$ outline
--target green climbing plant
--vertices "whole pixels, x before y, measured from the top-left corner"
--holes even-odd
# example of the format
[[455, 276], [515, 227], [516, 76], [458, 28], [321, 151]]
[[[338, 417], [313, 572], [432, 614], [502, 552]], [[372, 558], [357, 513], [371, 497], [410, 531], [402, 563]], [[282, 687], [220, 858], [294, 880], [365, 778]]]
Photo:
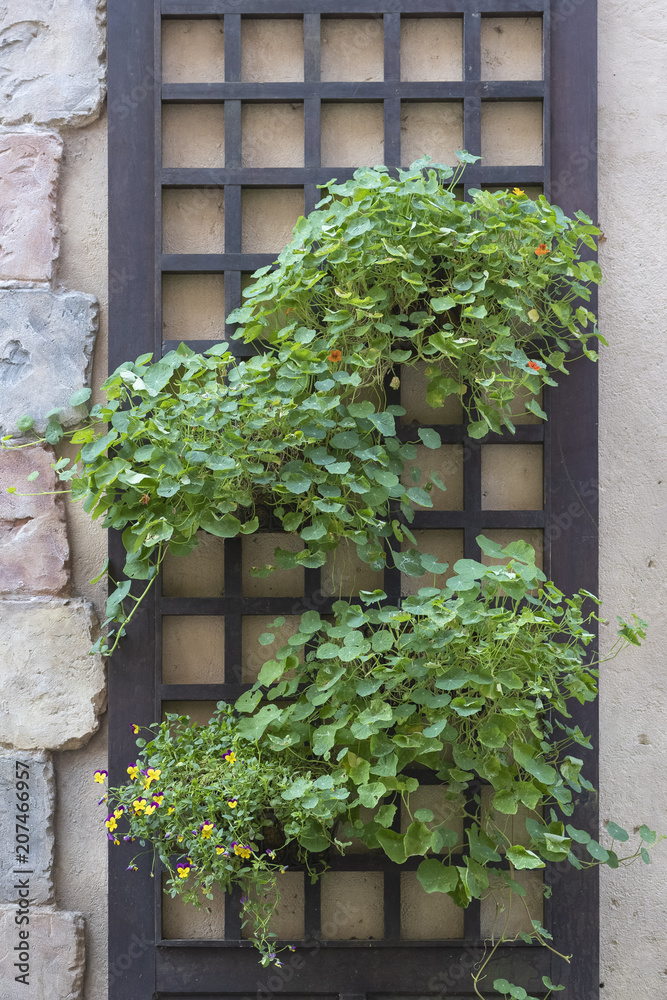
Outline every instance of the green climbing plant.
[[[569, 219], [558, 207], [520, 191], [470, 191], [466, 202], [455, 193], [469, 154], [461, 152], [456, 170], [423, 159], [393, 175], [383, 167], [359, 169], [345, 184], [331, 182], [314, 212], [299, 222], [275, 265], [257, 271], [242, 306], [229, 316], [237, 338], [257, 353], [240, 361], [226, 342], [198, 355], [184, 345], [156, 361], [150, 353], [123, 364], [103, 383], [104, 399], [87, 412], [89, 389], [71, 397], [82, 413], [81, 426], [65, 433], [55, 410], [41, 439], [27, 416], [18, 423], [25, 440], [4, 439], [5, 448], [71, 439], [79, 454], [53, 463], [61, 481], [92, 519], [121, 532], [126, 554], [123, 581], [111, 581], [101, 653], [112, 653], [167, 555], [187, 556], [202, 531], [224, 538], [255, 533], [266, 509], [304, 545], [298, 552], [277, 546], [272, 563], [252, 570], [261, 577], [277, 568], [318, 567], [344, 541], [375, 571], [389, 565], [412, 577], [443, 574], [449, 567], [419, 547], [411, 529], [415, 507], [431, 508], [433, 490], [447, 490], [432, 461], [442, 442], [435, 427], [396, 428], [405, 408], [392, 400], [407, 367], [419, 365], [426, 372], [426, 400], [435, 417], [450, 396], [464, 408], [470, 438], [514, 430], [515, 417], [525, 412], [546, 420], [539, 398], [580, 355], [595, 361], [596, 322], [588, 304], [601, 271], [588, 257], [599, 231], [581, 211]], [[382, 590], [335, 603], [331, 622], [311, 611], [234, 706], [221, 703], [208, 726], [191, 726], [187, 717], [170, 717], [141, 736], [126, 782], [105, 792], [108, 838], [135, 841], [167, 870], [167, 891], [195, 903], [211, 897], [213, 886], [243, 888], [243, 918], [265, 964], [280, 962], [269, 920], [277, 902], [278, 876], [290, 862], [319, 874], [331, 849], [345, 851], [354, 837], [399, 864], [418, 856], [417, 877], [426, 892], [446, 892], [460, 908], [501, 888], [523, 902], [520, 874], [559, 860], [580, 869], [597, 863], [617, 867], [640, 857], [646, 862], [658, 835], [642, 826], [637, 850], [618, 856], [630, 834], [611, 822], [609, 849], [576, 825], [575, 799], [595, 791], [581, 772], [589, 738], [569, 721], [568, 701], [595, 699], [599, 661], [589, 655], [598, 601], [585, 591], [567, 597], [536, 568], [534, 551], [522, 541], [503, 548], [482, 536], [477, 540], [490, 565], [461, 559], [444, 588], [427, 587], [393, 607]], [[420, 792], [434, 781], [445, 790], [442, 816], [420, 802]], [[644, 640], [644, 622], [620, 623], [619, 647]], [[498, 942], [508, 938], [504, 928], [472, 980], [478, 997]], [[522, 937], [551, 947], [547, 930], [535, 919]], [[495, 992], [526, 1000], [526, 989], [496, 978]], [[517, 838], [511, 817], [526, 827]]]
[[[402, 406], [387, 402], [387, 388], [400, 385], [400, 367], [427, 363], [427, 403], [437, 412], [449, 395], [460, 400], [471, 418], [467, 432], [474, 437], [515, 427], [510, 416], [518, 406], [544, 419], [538, 397], [543, 384], [555, 385], [554, 374], [566, 372], [566, 355], [597, 358], [589, 343], [597, 334], [594, 316], [585, 305], [600, 277], [598, 265], [582, 258], [598, 231], [582, 212], [570, 219], [543, 197], [533, 200], [520, 191], [472, 191], [469, 203], [456, 198], [455, 189], [470, 155], [462, 151], [458, 170], [420, 160], [393, 178], [385, 168], [362, 168], [345, 184], [332, 183], [318, 208], [295, 226], [294, 239], [279, 256], [276, 268], [261, 268], [245, 293], [247, 304], [228, 318], [239, 325], [235, 336], [259, 350], [250, 360], [238, 361], [225, 343], [197, 355], [184, 345], [155, 362], [150, 354], [121, 365], [104, 384], [105, 401], [94, 406], [80, 428], [66, 434], [81, 448], [73, 464], [63, 457], [54, 467], [91, 517], [121, 532], [126, 552], [125, 581], [114, 583], [107, 608], [109, 632], [97, 647], [104, 653], [112, 652], [166, 553], [184, 555], [196, 545], [198, 529], [226, 538], [258, 531], [260, 508], [271, 508], [286, 533], [298, 534], [306, 546], [300, 553], [277, 548], [274, 563], [255, 570], [259, 575], [294, 566], [319, 567], [343, 539], [355, 545], [359, 557], [377, 571], [388, 561], [410, 576], [441, 572], [434, 557], [419, 550], [410, 526], [415, 507], [432, 508], [431, 491], [447, 489], [428, 457], [442, 442], [436, 429], [420, 426], [408, 442], [397, 436], [396, 419], [406, 413]], [[65, 434], [53, 411], [44, 438], [55, 445]], [[90, 390], [82, 390], [70, 401], [84, 408]], [[149, 581], [139, 595], [131, 590], [131, 580]], [[26, 416], [20, 429], [29, 434], [32, 421]]]
[[[344, 853], [354, 838], [400, 865], [412, 857], [422, 858], [415, 874], [426, 893], [444, 892], [462, 909], [476, 899], [511, 893], [520, 907], [527, 892], [517, 873], [545, 868], [546, 862], [567, 862], [578, 870], [603, 863], [615, 869], [640, 857], [646, 862], [658, 835], [642, 826], [637, 847], [627, 854], [621, 848], [630, 835], [613, 822], [606, 828], [616, 844], [608, 848], [575, 824], [575, 798], [596, 792], [581, 772], [590, 740], [570, 718], [568, 701], [589, 702], [596, 698], [599, 660], [588, 656], [599, 602], [585, 590], [568, 598], [536, 568], [534, 549], [520, 541], [503, 548], [481, 535], [478, 541], [491, 566], [468, 559], [457, 561], [445, 588], [424, 588], [395, 607], [381, 591], [362, 593], [359, 602], [336, 601], [331, 621], [310, 610], [301, 617], [299, 628], [261, 669], [257, 682], [232, 705], [221, 702], [208, 726], [190, 726], [187, 717], [168, 717], [149, 741], [139, 738], [140, 760], [129, 764], [127, 783], [109, 790], [108, 836], [112, 841], [135, 840], [161, 860], [169, 874], [168, 891], [197, 904], [210, 897], [212, 886], [241, 885], [243, 914], [265, 964], [281, 960], [269, 922], [277, 903], [278, 875], [296, 861], [315, 876], [325, 870], [330, 849]], [[630, 624], [620, 621], [617, 643], [606, 659], [645, 638], [645, 623], [635, 616]], [[552, 947], [550, 933], [536, 920], [519, 936]], [[442, 791], [436, 811], [422, 796], [437, 783]], [[259, 641], [267, 645], [276, 640], [269, 631]], [[485, 976], [477, 969], [476, 990]]]

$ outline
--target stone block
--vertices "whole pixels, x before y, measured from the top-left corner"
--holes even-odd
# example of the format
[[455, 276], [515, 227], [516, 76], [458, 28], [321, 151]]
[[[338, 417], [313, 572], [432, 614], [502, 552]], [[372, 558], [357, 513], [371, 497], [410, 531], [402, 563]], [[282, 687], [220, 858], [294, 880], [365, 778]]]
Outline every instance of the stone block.
[[61, 407], [60, 419], [64, 426], [72, 426], [81, 419], [82, 409], [69, 406], [68, 401], [73, 392], [89, 384], [92, 368], [92, 356], [98, 325], [98, 305], [95, 297], [76, 292], [53, 293], [43, 289], [0, 289], [0, 434], [17, 434], [17, 420], [28, 413], [35, 419], [34, 429], [42, 434], [47, 426], [47, 412]]
[[14, 921], [26, 910], [17, 903], [0, 906], [0, 967], [2, 971], [2, 1000], [23, 1000], [31, 996], [46, 1000], [79, 1000], [82, 991], [85, 962], [84, 918], [81, 913], [29, 907], [29, 923], [18, 924]]
[[95, 621], [90, 603], [81, 599], [33, 598], [25, 600], [0, 600], [0, 746], [7, 748], [38, 749], [73, 749], [83, 745], [98, 728], [100, 714], [105, 706], [105, 673], [102, 658], [98, 655], [90, 655]]
[[17, 899], [17, 879], [28, 880], [30, 905], [49, 904], [54, 903], [52, 875], [54, 840], [55, 783], [52, 764], [47, 754], [40, 752], [35, 753], [23, 750], [15, 752], [0, 751], [0, 794], [3, 805], [0, 814], [0, 904], [9, 904]]
[[0, 6], [0, 122], [10, 125], [25, 123], [80, 126], [88, 124], [98, 117], [104, 95], [105, 65], [104, 0], [6, 0]]
[[[63, 497], [58, 495], [48, 494], [62, 487], [51, 465], [56, 459], [51, 449], [38, 446], [14, 451], [0, 451], [0, 595], [65, 594], [69, 584], [69, 561], [70, 555]], [[26, 479], [34, 470], [40, 473], [34, 482]], [[8, 487], [16, 487], [17, 493], [11, 494], [6, 492]], [[48, 495], [28, 495], [43, 490]]]
[[[53, 265], [58, 253], [58, 233], [56, 213], [56, 199], [59, 168], [63, 147], [62, 139], [54, 133], [16, 132], [0, 132], [0, 282], [28, 281], [33, 282], [47, 282], [53, 277]], [[0, 81], [2, 78], [2, 67], [0, 61]]]

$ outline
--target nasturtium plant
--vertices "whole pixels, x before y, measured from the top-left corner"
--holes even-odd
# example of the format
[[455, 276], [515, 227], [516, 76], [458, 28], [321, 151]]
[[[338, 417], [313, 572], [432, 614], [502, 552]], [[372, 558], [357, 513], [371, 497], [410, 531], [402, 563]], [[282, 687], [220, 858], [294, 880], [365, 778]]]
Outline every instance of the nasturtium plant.
[[[581, 355], [595, 362], [596, 321], [588, 303], [601, 276], [592, 254], [599, 231], [581, 211], [571, 219], [541, 196], [533, 200], [520, 190], [470, 190], [468, 201], [456, 196], [465, 163], [477, 158], [461, 151], [457, 170], [423, 159], [404, 170], [362, 168], [346, 183], [331, 182], [313, 213], [299, 221], [275, 265], [260, 269], [229, 321], [255, 355], [240, 361], [224, 342], [199, 355], [183, 345], [156, 361], [150, 353], [121, 365], [103, 384], [104, 396], [77, 430], [65, 432], [54, 409], [42, 439], [55, 446], [64, 436], [81, 447], [73, 464], [63, 457], [53, 466], [92, 519], [121, 532], [127, 555], [122, 583], [114, 583], [107, 605], [108, 634], [95, 647], [108, 655], [116, 646], [167, 554], [191, 553], [200, 531], [226, 538], [257, 532], [268, 514], [304, 544], [298, 552], [279, 547], [259, 575], [296, 566], [316, 568], [344, 541], [375, 571], [388, 565], [416, 578], [449, 568], [419, 546], [411, 529], [415, 507], [433, 507], [432, 491], [448, 489], [431, 461], [441, 446], [442, 407], [451, 396], [460, 402], [470, 438], [515, 431], [514, 420], [526, 412], [545, 420], [540, 398]], [[265, 964], [279, 961], [270, 924], [282, 870], [297, 863], [317, 876], [332, 850], [345, 851], [355, 839], [399, 864], [419, 857], [417, 876], [425, 892], [444, 892], [462, 909], [502, 885], [520, 900], [526, 893], [515, 873], [556, 862], [617, 867], [639, 855], [646, 863], [657, 834], [641, 826], [639, 850], [621, 858], [576, 825], [575, 798], [593, 790], [581, 770], [589, 739], [569, 718], [568, 701], [596, 698], [598, 661], [589, 655], [598, 601], [584, 590], [568, 598], [536, 568], [534, 551], [522, 541], [503, 548], [480, 535], [477, 542], [491, 565], [460, 559], [445, 588], [423, 588], [394, 607], [381, 590], [334, 603], [331, 621], [311, 611], [233, 707], [223, 702], [207, 727], [173, 715], [151, 728], [122, 786], [109, 788], [106, 828], [110, 841], [135, 840], [167, 869], [167, 892], [197, 903], [214, 888], [242, 887], [243, 921]], [[423, 368], [433, 426], [396, 426], [406, 410], [394, 401], [405, 367]], [[644, 639], [644, 623], [636, 618], [619, 628], [619, 646]], [[439, 816], [420, 797], [425, 785], [440, 787], [447, 807]], [[531, 1000], [523, 987], [496, 978], [496, 993]], [[523, 939], [548, 944], [549, 933], [535, 920]], [[627, 831], [611, 822], [607, 829], [615, 846], [629, 840]], [[472, 977], [475, 993], [487, 966], [493, 949]], [[89, 389], [70, 399], [85, 415]], [[30, 436], [34, 421], [26, 414], [17, 429]], [[560, 988], [544, 978], [547, 995]]]
[[[521, 191], [470, 191], [470, 201], [461, 201], [454, 192], [465, 163], [475, 158], [462, 151], [458, 170], [420, 160], [394, 177], [384, 167], [359, 169], [344, 185], [333, 182], [315, 211], [299, 221], [276, 266], [259, 269], [245, 294], [247, 303], [228, 318], [239, 325], [235, 336], [259, 352], [249, 360], [237, 361], [225, 343], [197, 355], [184, 345], [156, 361], [148, 354], [120, 366], [103, 385], [107, 399], [91, 408], [89, 420], [69, 436], [81, 448], [73, 467], [64, 457], [54, 467], [91, 517], [121, 532], [126, 551], [125, 580], [110, 594], [105, 625], [112, 627], [97, 649], [112, 652], [166, 554], [185, 555], [197, 544], [197, 530], [228, 538], [257, 531], [263, 514], [269, 509], [287, 533], [300, 535], [303, 551], [276, 550], [274, 563], [255, 570], [260, 576], [278, 567], [320, 567], [343, 539], [355, 545], [359, 557], [377, 571], [387, 563], [412, 576], [441, 572], [434, 556], [420, 552], [410, 527], [415, 507], [433, 507], [432, 492], [448, 489], [429, 459], [442, 441], [435, 428], [416, 427], [411, 441], [398, 436], [396, 422], [405, 408], [387, 401], [387, 386], [399, 386], [401, 366], [427, 363], [427, 399], [435, 417], [449, 395], [458, 398], [469, 415], [468, 433], [474, 437], [513, 428], [512, 413], [522, 408], [545, 418], [537, 397], [545, 384], [555, 385], [554, 373], [566, 373], [565, 358], [582, 353], [595, 360], [590, 342], [597, 334], [595, 318], [586, 305], [600, 274], [597, 264], [582, 258], [598, 231], [582, 212], [569, 219], [542, 196], [533, 201]], [[55, 444], [64, 433], [53, 410], [45, 439]], [[84, 406], [88, 389], [72, 397], [71, 405]], [[130, 580], [148, 580], [145, 590], [133, 593]], [[405, 469], [421, 453], [420, 468]]]
[[[590, 740], [570, 719], [567, 701], [596, 698], [599, 660], [588, 657], [599, 601], [584, 590], [568, 598], [536, 567], [534, 549], [520, 541], [503, 548], [481, 535], [477, 541], [492, 565], [461, 559], [444, 589], [424, 588], [398, 606], [388, 605], [384, 592], [363, 593], [358, 602], [336, 601], [331, 621], [310, 610], [302, 616], [298, 631], [262, 666], [257, 682], [231, 706], [222, 702], [209, 725], [188, 727], [186, 718], [169, 717], [131, 765], [127, 784], [109, 791], [108, 837], [138, 839], [158, 855], [169, 873], [168, 890], [196, 903], [210, 896], [212, 885], [243, 887], [243, 914], [265, 962], [277, 960], [269, 924], [280, 874], [287, 862], [304, 864], [314, 877], [326, 868], [329, 850], [344, 852], [353, 837], [399, 864], [421, 856], [417, 877], [426, 893], [444, 892], [461, 908], [496, 891], [499, 882], [521, 899], [526, 893], [515, 872], [543, 868], [547, 862], [568, 862], [578, 869], [602, 863], [615, 868], [641, 855], [658, 838], [643, 827], [639, 849], [621, 858], [575, 825], [574, 797], [593, 788], [581, 771]], [[618, 641], [607, 657], [644, 638], [644, 622], [634, 616], [631, 624], [621, 621]], [[439, 785], [446, 810], [438, 816], [420, 803], [420, 789]], [[619, 845], [630, 835], [612, 822], [607, 831]], [[549, 933], [534, 921], [534, 933], [523, 938], [546, 943]]]
[[449, 395], [459, 397], [469, 417], [468, 434], [478, 438], [505, 427], [514, 432], [512, 414], [526, 410], [546, 419], [537, 397], [543, 385], [556, 386], [555, 373], [567, 374], [565, 355], [598, 358], [589, 342], [600, 339], [594, 314], [585, 306], [602, 275], [597, 263], [583, 258], [584, 247], [594, 252], [599, 231], [582, 211], [571, 219], [541, 196], [534, 201], [518, 188], [508, 191], [470, 190], [467, 202], [456, 197], [455, 189], [465, 163], [479, 158], [462, 153], [459, 170], [422, 159], [394, 177], [383, 167], [359, 169], [347, 183], [329, 183], [327, 194], [311, 214], [296, 224], [293, 241], [279, 255], [277, 268], [263, 267], [245, 292], [246, 304], [230, 315], [229, 321], [241, 324], [234, 337], [257, 343], [262, 355], [274, 355], [286, 366], [284, 377], [295, 378], [318, 347], [336, 354], [346, 370], [355, 372], [363, 385], [378, 393], [396, 364], [428, 363], [427, 402], [437, 410]]

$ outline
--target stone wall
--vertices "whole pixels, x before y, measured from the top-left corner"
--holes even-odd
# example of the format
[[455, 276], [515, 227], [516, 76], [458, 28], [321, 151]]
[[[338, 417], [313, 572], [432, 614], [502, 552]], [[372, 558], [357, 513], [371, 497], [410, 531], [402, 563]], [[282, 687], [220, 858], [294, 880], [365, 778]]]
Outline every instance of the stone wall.
[[[32, 446], [0, 453], [0, 852], [0, 995], [6, 1000], [27, 996], [59, 1000], [106, 996], [105, 927], [95, 917], [105, 909], [105, 850], [97, 828], [84, 847], [80, 838], [92, 812], [91, 772], [106, 759], [103, 744], [92, 767], [87, 745], [99, 728], [106, 701], [104, 663], [88, 653], [98, 633], [103, 594], [80, 586], [79, 566], [88, 580], [103, 561], [87, 542], [91, 532], [76, 530], [51, 465], [61, 454], [50, 447]], [[0, 6], [0, 434], [27, 445], [20, 418], [30, 413], [40, 434], [46, 428], [50, 411], [63, 407], [60, 416], [65, 426], [75, 425], [81, 412], [66, 403], [75, 391], [92, 383], [94, 346], [100, 327], [99, 299], [105, 297], [105, 227], [95, 232], [95, 217], [105, 219], [104, 174], [87, 204], [82, 180], [86, 141], [92, 132], [104, 151], [104, 130], [98, 124], [104, 101], [105, 43], [103, 5], [95, 0], [9, 0]], [[67, 844], [74, 844], [78, 862], [61, 863]], [[102, 874], [101, 892], [93, 895], [95, 863]], [[97, 255], [101, 265], [93, 282], [89, 263]], [[84, 767], [86, 788], [74, 784]], [[79, 270], [72, 265], [72, 256], [79, 256]], [[77, 232], [84, 246], [74, 247]]]
[[[26, 475], [38, 469], [34, 492], [53, 488], [52, 451], [34, 447], [0, 454], [0, 784], [4, 808], [28, 787], [30, 810], [30, 875], [6, 812], [0, 813], [0, 846], [11, 841], [12, 857], [0, 862], [0, 996], [17, 997], [106, 999], [106, 842], [101, 832], [93, 770], [105, 766], [104, 669], [99, 659], [86, 655], [104, 607], [104, 583], [90, 584], [105, 559], [106, 537], [77, 506], [58, 496], [7, 495], [7, 485], [25, 494]], [[667, 805], [661, 768], [667, 749], [663, 660], [667, 639], [661, 600], [665, 584], [664, 466], [667, 453], [661, 406], [665, 353], [662, 323], [667, 303], [662, 267], [667, 243], [655, 193], [664, 191], [665, 20], [660, 0], [641, 0], [629, 18], [621, 0], [600, 0], [600, 220], [607, 237], [599, 252], [607, 283], [600, 290], [601, 327], [611, 346], [601, 358], [601, 591], [609, 618], [635, 610], [651, 622], [649, 643], [603, 669], [601, 684], [601, 820], [613, 819], [631, 829], [643, 822], [667, 833]], [[17, 434], [17, 420], [29, 410], [43, 427], [49, 412], [82, 385], [98, 386], [106, 373], [106, 146], [103, 11], [97, 0], [6, 0], [0, 7], [0, 232], [0, 434]], [[602, 996], [615, 1000], [640, 1000], [667, 995], [664, 930], [667, 919], [667, 854], [660, 848], [651, 867], [603, 873], [601, 906]], [[165, 337], [219, 337], [217, 317], [224, 306], [224, 288], [211, 276], [198, 287], [194, 278], [177, 278], [165, 287]], [[165, 161], [174, 165], [213, 166], [224, 154], [224, 129], [213, 105], [190, 115], [188, 107], [168, 110], [164, 123]], [[276, 121], [259, 105], [247, 123], [243, 162], [294, 162], [302, 124], [292, 108]], [[201, 63], [201, 80], [220, 70], [220, 40], [196, 22], [179, 22], [165, 48], [167, 74], [177, 81], [193, 58]], [[527, 157], [534, 146], [535, 125], [520, 106], [499, 108], [486, 124], [486, 157]], [[408, 74], [453, 72], [461, 47], [452, 22], [437, 40], [425, 21], [402, 55]], [[328, 26], [324, 72], [356, 75], [361, 57], [367, 78], [376, 72], [380, 57], [371, 25], [362, 45], [345, 38], [346, 24]], [[435, 128], [427, 105], [415, 105], [402, 127], [407, 150], [431, 136], [444, 160], [461, 140], [456, 109]], [[504, 52], [492, 34], [485, 54], [491, 76], [535, 74], [530, 40], [518, 21]], [[29, 899], [32, 995], [7, 975], [10, 954], [21, 941], [14, 916]], [[329, 135], [343, 127], [351, 163], [375, 151], [373, 118], [339, 122], [334, 109]], [[215, 934], [217, 903], [208, 927], [194, 927], [192, 915], [167, 907], [166, 937]], [[292, 206], [272, 198], [269, 236], [279, 243]], [[289, 79], [296, 65], [287, 34], [275, 72]], [[589, 0], [556, 0], [562, 17]], [[173, 577], [174, 592], [188, 584], [181, 571]], [[259, 238], [253, 229], [245, 237], [248, 248]], [[581, 150], [582, 163], [596, 151]], [[58, 445], [56, 455], [75, 453]], [[201, 566], [192, 575], [201, 584]]]

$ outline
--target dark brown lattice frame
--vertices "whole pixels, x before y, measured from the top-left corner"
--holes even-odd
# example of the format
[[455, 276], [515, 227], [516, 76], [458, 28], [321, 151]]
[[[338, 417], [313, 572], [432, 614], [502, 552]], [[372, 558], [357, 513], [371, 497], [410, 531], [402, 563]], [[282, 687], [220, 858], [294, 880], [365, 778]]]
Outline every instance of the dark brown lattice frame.
[[[161, 291], [163, 273], [223, 273], [228, 311], [240, 304], [242, 275], [273, 261], [274, 255], [241, 253], [242, 187], [303, 188], [307, 213], [319, 198], [317, 185], [353, 171], [320, 166], [320, 110], [322, 101], [383, 101], [385, 164], [400, 165], [401, 100], [446, 100], [464, 103], [464, 149], [481, 152], [481, 101], [540, 101], [545, 109], [542, 166], [470, 166], [466, 172], [465, 185], [540, 185], [567, 211], [596, 212], [596, 0], [322, 0], [111, 0], [109, 7], [110, 268], [109, 369], [146, 351], [158, 356], [177, 345], [162, 340]], [[336, 869], [384, 870], [385, 940], [375, 942], [317, 941], [320, 917], [319, 886], [305, 885], [306, 941], [297, 950], [298, 961], [278, 987], [241, 936], [234, 901], [226, 908], [226, 941], [163, 941], [161, 935], [159, 879], [152, 880], [146, 868], [127, 876], [128, 853], [123, 846], [110, 851], [110, 1000], [238, 998], [272, 991], [295, 997], [471, 996], [468, 969], [481, 946], [479, 906], [466, 910], [463, 940], [419, 942], [400, 940], [400, 869], [378, 858], [348, 856], [333, 863]], [[163, 701], [233, 699], [240, 691], [242, 615], [294, 614], [295, 598], [242, 597], [240, 542], [226, 541], [223, 598], [163, 598], [158, 590], [145, 603], [110, 666], [109, 679], [111, 781], [118, 784], [135, 749], [129, 722], [148, 724], [160, 717]], [[444, 442], [464, 446], [464, 510], [417, 513], [415, 528], [462, 528], [466, 556], [479, 556], [475, 538], [482, 528], [543, 529], [546, 571], [566, 590], [597, 587], [597, 386], [594, 365], [575, 362], [570, 375], [546, 401], [549, 424], [518, 426], [515, 438], [490, 436], [489, 443], [539, 443], [544, 451], [544, 509], [525, 511], [482, 511], [481, 450], [460, 425], [437, 427]], [[540, 947], [519, 943], [499, 948], [497, 972], [543, 996], [542, 974], [567, 984], [571, 1000], [598, 998], [598, 887], [594, 871], [583, 877], [566, 866], [552, 866], [545, 876], [554, 888], [544, 914], [559, 951], [575, 956], [569, 966]], [[189, 685], [161, 683], [161, 626], [164, 615], [225, 615], [225, 683]], [[161, 162], [161, 102], [224, 102], [226, 166], [214, 169], [163, 169]], [[385, 77], [378, 83], [320, 82], [320, 17], [372, 15], [384, 20]], [[222, 254], [162, 254], [161, 195], [166, 187], [214, 187], [224, 189], [226, 251]], [[241, 101], [303, 102], [305, 122], [304, 167], [252, 169], [241, 166]], [[241, 83], [241, 22], [243, 16], [299, 17], [304, 23], [304, 83]], [[218, 18], [224, 18], [225, 82], [186, 84], [161, 84], [161, 22], [163, 18]], [[405, 82], [400, 79], [400, 17], [422, 15], [463, 17], [463, 79], [458, 82]], [[481, 81], [481, 22], [491, 15], [542, 17], [544, 79], [540, 81]], [[597, 743], [597, 710], [576, 709], [575, 718]], [[118, 575], [124, 560], [119, 538], [111, 537], [111, 564]], [[399, 597], [400, 580], [396, 571], [387, 570], [384, 585], [391, 597]], [[585, 821], [594, 834], [598, 823], [594, 802], [581, 803]], [[305, 570], [305, 595], [319, 591], [319, 570]], [[587, 777], [596, 783], [597, 764], [587, 761]], [[211, 342], [188, 341], [194, 349], [207, 349]]]

